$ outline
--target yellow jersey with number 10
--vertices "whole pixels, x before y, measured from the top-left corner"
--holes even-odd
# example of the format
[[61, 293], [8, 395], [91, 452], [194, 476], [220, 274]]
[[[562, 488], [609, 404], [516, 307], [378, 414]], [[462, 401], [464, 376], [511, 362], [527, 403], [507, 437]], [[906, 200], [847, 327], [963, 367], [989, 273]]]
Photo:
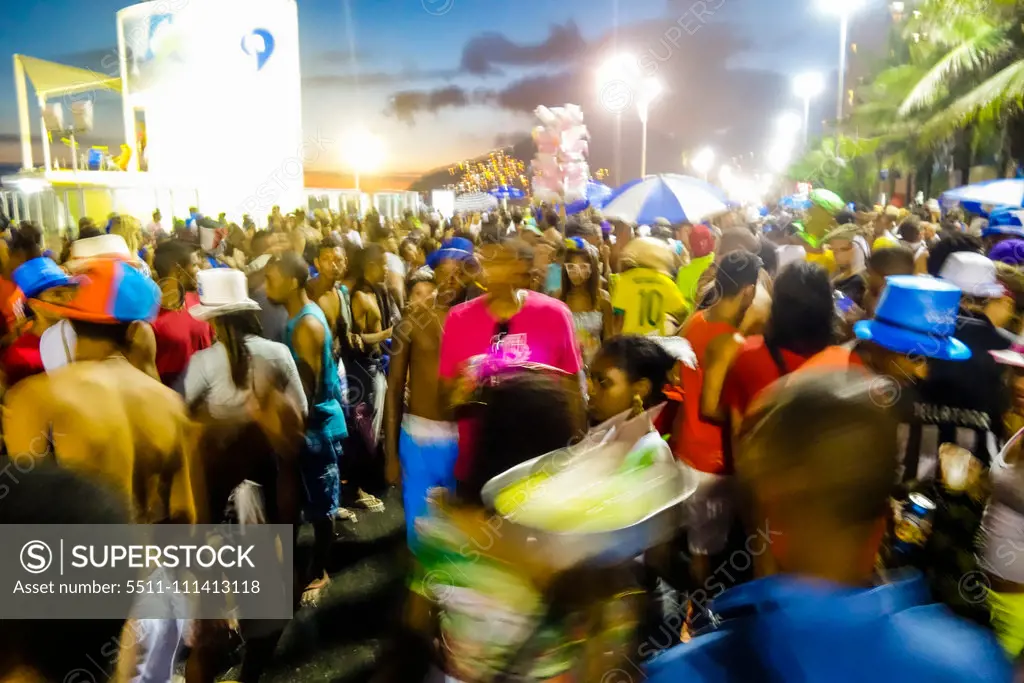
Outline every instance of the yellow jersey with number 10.
[[622, 333], [640, 335], [655, 334], [663, 336], [667, 334], [666, 319], [669, 314], [680, 315], [685, 312], [687, 305], [675, 282], [669, 277], [661, 272], [646, 268], [634, 268], [620, 274], [616, 280], [612, 297], [612, 305], [616, 313], [624, 317]]

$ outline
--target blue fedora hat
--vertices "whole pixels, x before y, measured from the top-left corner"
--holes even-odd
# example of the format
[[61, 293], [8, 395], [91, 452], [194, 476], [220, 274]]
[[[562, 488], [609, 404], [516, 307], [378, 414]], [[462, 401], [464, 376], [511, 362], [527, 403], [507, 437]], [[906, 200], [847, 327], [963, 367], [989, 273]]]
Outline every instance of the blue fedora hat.
[[982, 236], [986, 237], [1002, 235], [1024, 238], [1024, 209], [1004, 207], [991, 212], [989, 216], [989, 223], [982, 231]]
[[968, 360], [971, 356], [971, 350], [954, 336], [962, 291], [958, 287], [941, 280], [927, 277], [900, 275], [887, 278], [887, 285], [878, 304], [874, 319], [858, 322], [853, 328], [858, 339], [872, 342], [892, 351], [944, 360]]
[[57, 287], [71, 285], [77, 282], [48, 257], [36, 257], [25, 262], [12, 272], [12, 279], [22, 292], [26, 298], [34, 298], [44, 291]]

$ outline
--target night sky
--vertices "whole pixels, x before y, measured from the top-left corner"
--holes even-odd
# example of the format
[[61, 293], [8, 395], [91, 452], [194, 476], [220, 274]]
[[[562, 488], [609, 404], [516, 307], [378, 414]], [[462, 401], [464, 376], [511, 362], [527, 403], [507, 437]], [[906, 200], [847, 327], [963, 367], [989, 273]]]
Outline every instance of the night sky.
[[[838, 22], [816, 9], [814, 0], [532, 0], [299, 0], [304, 128], [340, 136], [355, 124], [363, 125], [387, 140], [386, 174], [412, 174], [485, 152], [527, 134], [534, 122], [529, 112], [539, 104], [580, 103], [595, 137], [594, 166], [607, 164], [612, 115], [602, 106], [595, 70], [614, 51], [617, 10], [619, 49], [631, 53], [664, 83], [665, 91], [651, 113], [651, 171], [679, 171], [683, 151], [708, 143], [728, 154], [762, 153], [773, 117], [784, 107], [799, 108], [790, 93], [789, 78], [798, 71], [812, 69], [834, 74], [837, 61]], [[105, 55], [116, 54], [115, 11], [130, 4], [122, 0], [41, 0], [37, 2], [8, 2], [0, 12], [0, 42], [6, 50], [98, 70]], [[0, 165], [19, 160], [12, 67], [9, 60], [0, 71]], [[97, 100], [97, 132], [84, 142], [118, 142], [121, 120], [119, 98], [111, 94]], [[636, 155], [640, 125], [631, 113], [624, 117], [623, 135], [627, 173]], [[828, 92], [819, 103], [822, 117], [830, 101]], [[319, 161], [324, 171], [341, 162]]]

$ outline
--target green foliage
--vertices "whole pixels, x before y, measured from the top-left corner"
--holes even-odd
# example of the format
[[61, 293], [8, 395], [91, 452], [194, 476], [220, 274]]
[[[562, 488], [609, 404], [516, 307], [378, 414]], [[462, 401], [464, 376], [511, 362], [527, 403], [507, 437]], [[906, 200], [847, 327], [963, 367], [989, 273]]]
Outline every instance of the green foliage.
[[793, 181], [811, 183], [817, 187], [825, 187], [835, 192], [846, 202], [854, 201], [864, 203], [873, 202], [874, 181], [878, 173], [878, 165], [873, 161], [878, 142], [867, 139], [856, 140], [841, 135], [837, 157], [835, 138], [823, 138], [792, 164], [786, 175]]
[[[879, 64], [876, 72], [857, 92], [858, 105], [844, 124], [845, 132], [855, 131], [858, 139], [852, 148], [842, 139], [839, 159], [826, 148], [811, 150], [790, 169], [790, 177], [818, 177], [827, 185], [829, 180], [847, 185], [854, 194], [864, 175], [876, 177], [878, 168], [913, 174], [931, 169], [935, 162], [957, 162], [959, 167], [968, 169], [977, 152], [1006, 161], [1010, 152], [1024, 151], [1024, 140], [1015, 139], [1019, 130], [1024, 135], [1024, 126], [1014, 124], [1024, 117], [1024, 3], [1019, 0], [919, 0], [899, 31], [894, 31], [888, 61]], [[823, 176], [819, 168], [839, 169]]]

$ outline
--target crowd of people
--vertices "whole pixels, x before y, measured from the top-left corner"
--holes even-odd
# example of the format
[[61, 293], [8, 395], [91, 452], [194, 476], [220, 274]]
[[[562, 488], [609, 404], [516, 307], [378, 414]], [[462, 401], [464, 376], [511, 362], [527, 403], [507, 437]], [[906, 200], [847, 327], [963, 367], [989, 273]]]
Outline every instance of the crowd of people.
[[[540, 206], [444, 218], [430, 213], [356, 217], [273, 208], [264, 229], [191, 212], [171, 226], [114, 215], [103, 228], [84, 218], [74, 238], [48, 249], [40, 225], [0, 224], [0, 362], [5, 456], [34, 481], [0, 504], [0, 522], [195, 523], [237, 518], [238, 488], [258, 487], [266, 522], [313, 526], [312, 559], [295, 568], [295, 609], [314, 607], [330, 582], [329, 557], [337, 527], [384, 510], [387, 486], [400, 486], [410, 560], [408, 601], [374, 680], [410, 683], [441, 673], [464, 683], [495, 681], [868, 680], [1010, 681], [1024, 643], [1024, 496], [1019, 441], [1024, 413], [1024, 229], [987, 226], [938, 207], [853, 207], [818, 199], [804, 213], [774, 213], [754, 223], [735, 213], [694, 224], [660, 219], [648, 227]], [[627, 563], [569, 568], [503, 527], [483, 492], [488, 482], [513, 467], [580, 441], [596, 425], [650, 411], [659, 437], [693, 486], [679, 533]], [[56, 681], [122, 628], [121, 621], [48, 630], [5, 624], [4, 673]], [[127, 680], [167, 681], [182, 658], [188, 683], [215, 680], [224, 656], [213, 624], [150, 629], [149, 647], [108, 673]], [[242, 619], [242, 681], [259, 680], [281, 631]], [[34, 499], [76, 497], [62, 514], [41, 512]]]

